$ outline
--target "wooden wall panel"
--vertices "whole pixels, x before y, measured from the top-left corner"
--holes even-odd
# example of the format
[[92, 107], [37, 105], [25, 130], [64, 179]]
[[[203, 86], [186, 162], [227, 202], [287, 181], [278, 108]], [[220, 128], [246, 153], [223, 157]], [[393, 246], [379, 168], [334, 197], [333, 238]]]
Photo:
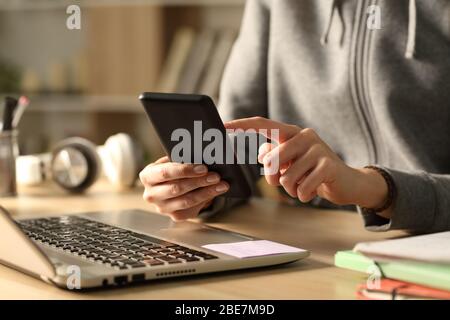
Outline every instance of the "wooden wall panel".
[[163, 58], [164, 41], [163, 30], [163, 14], [161, 8], [152, 6], [124, 6], [120, 7], [99, 7], [89, 8], [87, 15], [87, 55], [89, 74], [89, 84], [88, 94], [103, 95], [137, 95], [143, 91], [150, 90], [154, 88], [158, 78]]

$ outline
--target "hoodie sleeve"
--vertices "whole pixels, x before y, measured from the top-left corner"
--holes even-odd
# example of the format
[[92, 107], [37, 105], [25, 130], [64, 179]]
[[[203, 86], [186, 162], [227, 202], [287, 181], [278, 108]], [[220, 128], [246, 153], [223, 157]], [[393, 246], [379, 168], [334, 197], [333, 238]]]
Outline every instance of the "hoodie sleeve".
[[397, 196], [393, 205], [393, 213], [391, 219], [386, 219], [374, 214], [366, 214], [358, 207], [358, 211], [362, 216], [367, 229], [373, 231], [383, 231], [395, 229], [402, 229], [417, 232], [437, 232], [446, 230], [450, 230], [450, 213], [448, 209], [450, 206], [450, 175], [432, 174], [420, 171], [418, 172], [409, 172], [380, 167], [391, 175], [396, 185], [397, 191]]
[[[267, 117], [267, 61], [270, 21], [270, 5], [269, 0], [247, 0], [240, 31], [232, 50], [223, 75], [220, 91], [220, 99], [218, 108], [223, 121], [227, 121], [243, 117], [260, 116]], [[210, 207], [200, 213], [200, 218], [206, 218], [219, 212], [224, 211], [244, 202], [248, 199], [242, 199], [222, 197], [216, 197]], [[247, 165], [242, 168], [250, 184], [254, 195], [258, 194], [256, 182], [260, 176], [258, 165]]]
[[244, 117], [259, 116], [267, 116], [267, 60], [269, 39], [270, 19], [270, 9], [268, 0], [247, 0], [240, 31], [231, 53], [223, 75], [220, 91], [219, 111], [223, 120], [226, 121]]

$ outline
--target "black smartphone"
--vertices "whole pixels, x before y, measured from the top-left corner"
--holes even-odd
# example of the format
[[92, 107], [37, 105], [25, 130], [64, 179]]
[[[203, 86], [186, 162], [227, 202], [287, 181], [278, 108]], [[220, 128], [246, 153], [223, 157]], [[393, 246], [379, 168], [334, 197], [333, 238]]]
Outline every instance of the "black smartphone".
[[221, 178], [229, 183], [230, 189], [223, 195], [228, 197], [245, 198], [251, 196], [251, 189], [240, 164], [238, 164], [231, 139], [229, 138], [213, 100], [206, 95], [184, 94], [154, 93], [145, 92], [139, 97], [149, 118], [153, 125], [165, 150], [172, 162], [205, 164], [210, 171], [219, 173]]

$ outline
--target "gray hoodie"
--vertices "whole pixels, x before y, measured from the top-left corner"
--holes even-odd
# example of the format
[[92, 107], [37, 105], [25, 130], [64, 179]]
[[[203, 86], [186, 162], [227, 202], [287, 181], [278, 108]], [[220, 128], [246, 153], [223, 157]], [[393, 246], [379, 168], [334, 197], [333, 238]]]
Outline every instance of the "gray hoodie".
[[[366, 228], [372, 230], [404, 229], [422, 232], [450, 230], [450, 1], [439, 0], [247, 0], [242, 26], [225, 71], [221, 89], [220, 112], [224, 120], [254, 116], [259, 116], [314, 129], [348, 165], [358, 167], [376, 163], [392, 175], [398, 189], [392, 219], [388, 220], [375, 215], [363, 215]], [[379, 9], [382, 29], [368, 28], [367, 21]], [[231, 205], [233, 201], [217, 199], [214, 210]]]

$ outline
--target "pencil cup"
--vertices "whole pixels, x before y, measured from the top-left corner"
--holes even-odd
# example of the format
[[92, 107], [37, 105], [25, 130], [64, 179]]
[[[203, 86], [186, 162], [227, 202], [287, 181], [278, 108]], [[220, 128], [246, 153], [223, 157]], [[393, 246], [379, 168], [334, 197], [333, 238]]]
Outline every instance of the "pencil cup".
[[18, 155], [17, 131], [4, 131], [0, 133], [0, 197], [13, 196], [17, 195], [16, 186], [16, 172], [15, 165], [16, 159]]

